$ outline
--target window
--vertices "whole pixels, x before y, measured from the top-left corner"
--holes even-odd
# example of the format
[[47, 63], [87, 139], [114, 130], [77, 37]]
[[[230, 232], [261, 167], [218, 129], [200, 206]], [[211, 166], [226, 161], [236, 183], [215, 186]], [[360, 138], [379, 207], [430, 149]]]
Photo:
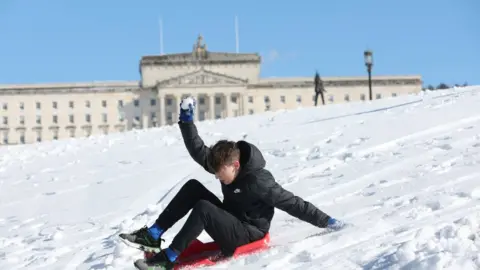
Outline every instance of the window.
[[118, 121], [121, 122], [123, 122], [125, 119], [124, 114], [121, 112], [118, 117]]
[[376, 95], [376, 99], [381, 99], [381, 94], [377, 93]]
[[283, 103], [287, 102], [286, 101], [286, 100], [285, 96], [281, 95], [283, 96], [280, 96], [280, 101]]
[[36, 109], [39, 110], [41, 109], [41, 103], [40, 102], [36, 102]]
[[203, 105], [204, 103], [205, 105], [205, 98], [204, 97], [200, 97], [199, 100], [199, 104]]
[[105, 123], [107, 123], [108, 119], [107, 115], [108, 114], [104, 113], [102, 115], [102, 121]]
[[334, 96], [333, 95], [329, 95], [329, 101], [333, 103], [334, 101]]
[[365, 100], [365, 94], [361, 94], [360, 97], [361, 100]]
[[21, 125], [24, 125], [25, 123], [25, 118], [23, 115], [19, 117], [19, 121]]
[[137, 107], [139, 106], [139, 100], [138, 99], [134, 99], [134, 106]]
[[271, 102], [270, 101], [270, 100], [269, 96], [265, 96], [264, 98], [264, 102], [267, 103]]
[[232, 103], [237, 103], [237, 97], [235, 96], [231, 96], [230, 99]]
[[398, 95], [396, 93], [392, 93], [392, 97], [396, 97]]
[[58, 109], [58, 105], [56, 101], [54, 101], [52, 102], [52, 106], [54, 109]]
[[349, 102], [350, 100], [349, 94], [345, 94], [344, 99], [345, 101]]
[[21, 101], [19, 105], [20, 109], [20, 110], [24, 110], [24, 103], [22, 102]]
[[254, 114], [254, 110], [253, 109], [249, 109], [249, 114], [252, 115]]
[[217, 104], [221, 104], [221, 98], [219, 97], [215, 97], [215, 103]]
[[69, 116], [69, 121], [70, 123], [74, 123], [74, 116], [75, 115], [71, 114]]
[[151, 107], [152, 106], [156, 106], [156, 99], [151, 99], [150, 102]]
[[90, 114], [86, 114], [85, 117], [85, 121], [88, 123], [92, 122], [91, 121], [91, 115]]
[[42, 140], [41, 133], [41, 131], [37, 131], [36, 137], [36, 141], [39, 142], [43, 141]]
[[3, 144], [7, 145], [9, 143], [8, 136], [8, 132], [4, 132], [3, 135]]
[[3, 103], [2, 105], [2, 109], [6, 111], [7, 109], [8, 111], [8, 104], [7, 103]]
[[75, 129], [71, 128], [70, 130], [69, 128], [70, 137], [73, 137], [71, 138], [75, 137]]
[[40, 126], [41, 122], [41, 116], [40, 115], [36, 115], [36, 124], [39, 124]]
[[121, 108], [123, 107], [123, 100], [118, 100], [118, 107]]
[[248, 97], [248, 102], [251, 103], [255, 102], [254, 101], [253, 97], [251, 96]]
[[58, 116], [57, 115], [53, 115], [52, 120], [53, 123], [58, 123]]
[[199, 121], [201, 121], [205, 120], [206, 113], [204, 112], [206, 111], [201, 110], [199, 113]]
[[107, 107], [107, 102], [108, 101], [104, 100], [102, 102], [102, 107]]
[[25, 144], [25, 136], [22, 132], [22, 135], [21, 133], [19, 139], [21, 144]]
[[69, 106], [70, 108], [74, 108], [74, 102], [73, 101], [69, 101]]
[[85, 101], [85, 107], [90, 108], [91, 106], [91, 105], [90, 101]]
[[2, 121], [4, 125], [8, 125], [8, 117], [4, 116], [3, 119], [3, 121]]
[[300, 95], [297, 95], [296, 100], [297, 103], [301, 103], [302, 101], [302, 99]]

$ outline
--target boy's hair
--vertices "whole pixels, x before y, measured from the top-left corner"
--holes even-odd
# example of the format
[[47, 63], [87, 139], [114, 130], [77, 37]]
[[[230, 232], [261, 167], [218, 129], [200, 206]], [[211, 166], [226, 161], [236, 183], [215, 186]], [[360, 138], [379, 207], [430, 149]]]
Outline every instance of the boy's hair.
[[209, 159], [209, 163], [211, 167], [214, 171], [218, 171], [222, 166], [231, 164], [232, 163], [240, 158], [240, 151], [236, 143], [237, 142], [225, 140], [220, 140], [212, 146]]

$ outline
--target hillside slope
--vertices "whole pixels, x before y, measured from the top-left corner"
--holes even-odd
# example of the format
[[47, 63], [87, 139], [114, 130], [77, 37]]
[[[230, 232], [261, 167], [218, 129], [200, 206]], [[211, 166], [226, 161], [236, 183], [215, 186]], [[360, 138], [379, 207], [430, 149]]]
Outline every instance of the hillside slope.
[[[464, 88], [365, 103], [358, 103], [276, 112], [217, 121], [197, 123], [200, 134], [208, 145], [221, 138], [238, 139], [243, 138], [258, 145], [267, 160], [267, 166], [284, 187], [314, 204], [329, 214], [355, 225], [341, 232], [320, 236], [314, 235], [323, 231], [277, 210], [271, 232], [273, 246], [269, 251], [230, 262], [218, 267], [233, 269], [397, 269], [405, 265], [409, 269], [428, 269], [433, 266], [451, 266], [457, 269], [475, 269], [480, 267], [480, 94], [480, 87]], [[195, 177], [221, 197], [220, 188], [215, 178], [205, 172], [189, 157], [181, 139], [178, 126], [88, 138], [0, 148], [0, 269], [132, 269], [133, 260], [142, 257], [140, 252], [124, 245], [117, 236], [120, 232], [133, 230], [152, 223], [185, 181]], [[183, 224], [183, 220], [164, 235], [168, 243]], [[208, 235], [201, 235], [202, 240], [209, 240]]]

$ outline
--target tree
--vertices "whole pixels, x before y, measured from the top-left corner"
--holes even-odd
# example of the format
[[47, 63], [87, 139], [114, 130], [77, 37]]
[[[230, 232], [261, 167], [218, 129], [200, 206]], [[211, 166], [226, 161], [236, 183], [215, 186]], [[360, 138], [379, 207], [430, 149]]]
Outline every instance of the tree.
[[443, 90], [441, 89], [448, 89], [451, 87], [449, 86], [448, 85], [444, 83], [440, 83], [437, 87], [437, 89]]

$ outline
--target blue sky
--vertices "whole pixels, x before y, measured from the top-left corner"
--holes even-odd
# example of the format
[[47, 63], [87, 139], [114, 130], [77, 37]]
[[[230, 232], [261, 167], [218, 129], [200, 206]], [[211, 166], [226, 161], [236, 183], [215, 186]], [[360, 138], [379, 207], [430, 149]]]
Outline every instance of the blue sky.
[[203, 34], [209, 50], [235, 52], [235, 37], [234, 16], [239, 15], [240, 52], [258, 52], [264, 58], [261, 77], [313, 76], [317, 69], [322, 76], [366, 75], [363, 59], [363, 50], [368, 48], [374, 51], [374, 74], [422, 74], [425, 84], [458, 83], [480, 84], [480, 0], [401, 0], [271, 1], [211, 1], [95, 0], [0, 0], [0, 84], [15, 83], [70, 82], [102, 80], [139, 80], [138, 63], [142, 55], [152, 55], [160, 53], [159, 30], [159, 16], [163, 18], [164, 53], [190, 52], [198, 34]]

